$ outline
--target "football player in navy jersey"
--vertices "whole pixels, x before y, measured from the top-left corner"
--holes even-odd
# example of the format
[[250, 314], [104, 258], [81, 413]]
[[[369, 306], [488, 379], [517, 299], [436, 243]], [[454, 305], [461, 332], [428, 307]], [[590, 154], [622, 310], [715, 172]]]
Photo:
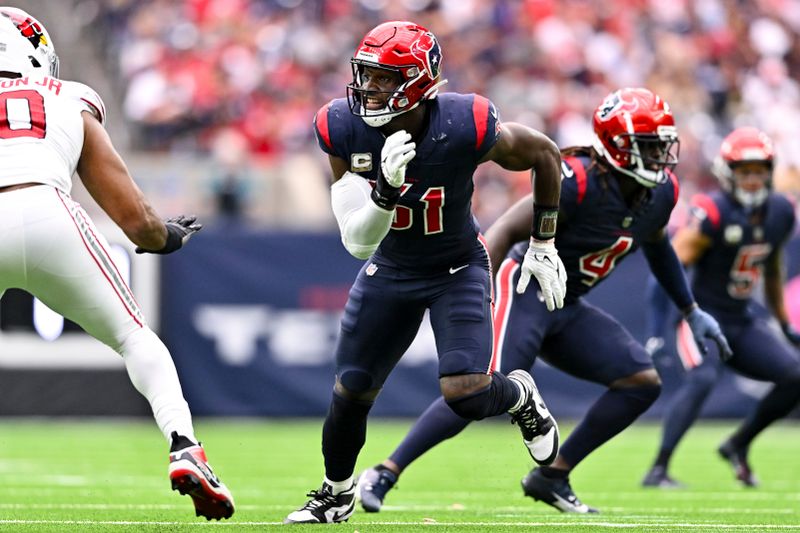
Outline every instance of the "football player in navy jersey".
[[[488, 231], [486, 236], [493, 265], [497, 267], [497, 296], [495, 320], [495, 346], [502, 372], [531, 368], [539, 354], [553, 366], [572, 375], [607, 386], [608, 390], [599, 398], [562, 446], [553, 464], [532, 470], [521, 482], [525, 494], [565, 512], [587, 513], [596, 511], [576, 498], [567, 476], [587, 455], [627, 427], [657, 399], [661, 383], [648, 354], [616, 320], [581, 297], [605, 278], [631, 252], [641, 245], [654, 274], [686, 317], [698, 342], [710, 336], [726, 351], [727, 345], [715, 320], [697, 307], [680, 264], [663, 231], [678, 197], [678, 182], [671, 170], [677, 162], [678, 136], [668, 104], [649, 90], [627, 88], [611, 93], [595, 112], [593, 122], [596, 139], [594, 147], [574, 147], [563, 151], [561, 197], [556, 244], [568, 274], [565, 308], [549, 313], [535, 290], [517, 295], [510, 287], [520, 278], [526, 247], [527, 229], [533, 220], [529, 197], [513, 205]], [[428, 408], [390, 458], [361, 475], [358, 492], [365, 510], [378, 511], [388, 490], [411, 462], [438, 443], [459, 433], [469, 423], [438, 399]]]
[[[800, 335], [790, 325], [783, 295], [782, 248], [791, 235], [795, 222], [794, 208], [785, 196], [771, 191], [771, 178], [774, 161], [772, 142], [766, 134], [752, 127], [743, 127], [735, 130], [724, 140], [713, 168], [722, 190], [693, 198], [691, 221], [674, 235], [672, 242], [681, 263], [694, 266], [693, 289], [699, 303], [718, 320], [733, 349], [733, 357], [726, 362], [734, 370], [755, 379], [773, 382], [774, 386], [737, 431], [718, 448], [719, 454], [731, 464], [737, 479], [747, 486], [755, 486], [757, 482], [748, 463], [748, 450], [754, 438], [770, 424], [788, 414], [800, 401], [800, 354], [795, 347], [800, 346]], [[668, 475], [669, 461], [679, 441], [697, 417], [704, 402], [723, 368], [722, 361], [712, 355], [701, 360], [681, 324], [678, 329], [678, 353], [689, 374], [672, 401], [665, 418], [661, 446], [653, 466], [644, 479], [643, 485], [666, 488], [682, 486]], [[783, 329], [783, 338], [772, 331], [766, 319], [753, 313], [753, 290], [763, 276], [766, 304]], [[658, 291], [651, 291], [651, 301], [657, 309], [652, 317], [664, 323], [669, 304], [661, 301]]]
[[522, 370], [505, 375], [494, 371], [491, 262], [471, 210], [474, 171], [479, 164], [492, 160], [508, 170], [532, 170], [534, 199], [519, 291], [523, 291], [532, 276], [538, 281], [548, 309], [562, 308], [567, 276], [554, 244], [560, 189], [559, 150], [549, 138], [520, 124], [501, 123], [493, 104], [481, 95], [439, 94], [442, 53], [435, 37], [429, 30], [410, 22], [397, 21], [380, 24], [365, 36], [352, 59], [353, 81], [348, 87], [348, 98], [330, 101], [315, 114], [315, 130], [320, 147], [328, 154], [333, 175], [332, 204], [345, 248], [357, 258], [368, 259], [350, 290], [336, 350], [336, 378], [331, 405], [323, 427], [322, 446], [326, 470], [321, 489], [310, 492], [311, 500], [286, 518], [286, 523], [323, 523], [347, 521], [354, 509], [354, 467], [365, 438], [367, 415], [386, 378], [415, 337], [426, 310], [434, 332], [439, 360], [440, 387], [448, 409], [467, 419], [475, 420], [508, 412], [520, 428], [530, 455], [542, 465], [553, 461], [558, 448], [558, 430], [529, 374]]

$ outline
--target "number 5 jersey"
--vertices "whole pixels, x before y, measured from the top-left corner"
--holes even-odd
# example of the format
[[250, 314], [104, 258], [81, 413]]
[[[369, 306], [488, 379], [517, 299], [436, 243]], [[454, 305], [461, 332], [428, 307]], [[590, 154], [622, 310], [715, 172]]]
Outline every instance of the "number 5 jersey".
[[727, 193], [722, 191], [716, 191], [708, 195], [700, 194], [692, 198], [691, 223], [699, 225], [700, 231], [711, 239], [711, 245], [694, 267], [693, 291], [700, 306], [709, 310], [719, 319], [725, 320], [752, 316], [748, 308], [753, 290], [760, 280], [764, 265], [770, 255], [779, 251], [791, 235], [795, 222], [794, 206], [784, 195], [772, 192], [761, 206], [751, 211], [746, 210]]

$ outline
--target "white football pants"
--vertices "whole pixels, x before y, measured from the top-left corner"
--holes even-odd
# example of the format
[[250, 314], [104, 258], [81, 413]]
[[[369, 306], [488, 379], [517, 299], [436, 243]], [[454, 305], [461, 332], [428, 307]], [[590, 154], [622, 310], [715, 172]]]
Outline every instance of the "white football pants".
[[0, 193], [0, 296], [7, 288], [20, 288], [32, 294], [53, 310], [78, 324], [87, 332], [122, 355], [130, 378], [134, 386], [149, 402], [160, 430], [169, 441], [172, 430], [195, 441], [189, 408], [183, 396], [175, 366], [165, 345], [148, 327], [133, 295], [108, 254], [109, 245], [83, 209], [66, 194], [50, 186], [42, 185]]

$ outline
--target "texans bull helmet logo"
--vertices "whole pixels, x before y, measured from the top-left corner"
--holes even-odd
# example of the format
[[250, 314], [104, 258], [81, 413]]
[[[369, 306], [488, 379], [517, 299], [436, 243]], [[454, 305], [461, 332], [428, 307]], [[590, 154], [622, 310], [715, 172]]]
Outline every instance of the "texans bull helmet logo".
[[413, 43], [411, 50], [412, 54], [421, 61], [428, 73], [430, 78], [434, 79], [438, 77], [441, 65], [442, 56], [440, 47], [434, 35], [430, 32], [426, 32], [422, 37]]

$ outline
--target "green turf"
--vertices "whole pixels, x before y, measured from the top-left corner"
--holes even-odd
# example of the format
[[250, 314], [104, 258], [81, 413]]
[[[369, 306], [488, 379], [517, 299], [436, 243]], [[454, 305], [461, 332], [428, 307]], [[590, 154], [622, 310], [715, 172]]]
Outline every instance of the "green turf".
[[[770, 531], [800, 528], [800, 425], [783, 424], [770, 429], [754, 446], [751, 460], [763, 484], [756, 490], [737, 486], [727, 465], [717, 458], [714, 449], [733, 424], [704, 424], [693, 429], [676, 456], [673, 474], [691, 487], [684, 490], [662, 491], [641, 489], [638, 485], [658, 442], [659, 430], [656, 425], [637, 425], [588, 458], [572, 476], [573, 487], [584, 502], [601, 508], [602, 514], [590, 517], [564, 515], [522, 496], [519, 481], [531, 465], [515, 427], [506, 423], [488, 422], [471, 426], [464, 434], [441, 445], [410, 468], [401, 479], [398, 490], [391, 491], [384, 511], [376, 515], [357, 511], [349, 523], [335, 526], [290, 526], [297, 531], [334, 527], [336, 532], [494, 531]], [[320, 483], [322, 473], [320, 447], [321, 420], [295, 422], [273, 421], [199, 421], [196, 425], [214, 467], [235, 494], [238, 509], [232, 520], [210, 523], [195, 517], [189, 499], [170, 491], [166, 475], [166, 446], [150, 421], [118, 422], [5, 421], [0, 422], [0, 531], [186, 531], [214, 529], [260, 531], [276, 529], [286, 514], [304, 502], [306, 492]], [[411, 422], [373, 421], [358, 468], [378, 462], [399, 441]]]

